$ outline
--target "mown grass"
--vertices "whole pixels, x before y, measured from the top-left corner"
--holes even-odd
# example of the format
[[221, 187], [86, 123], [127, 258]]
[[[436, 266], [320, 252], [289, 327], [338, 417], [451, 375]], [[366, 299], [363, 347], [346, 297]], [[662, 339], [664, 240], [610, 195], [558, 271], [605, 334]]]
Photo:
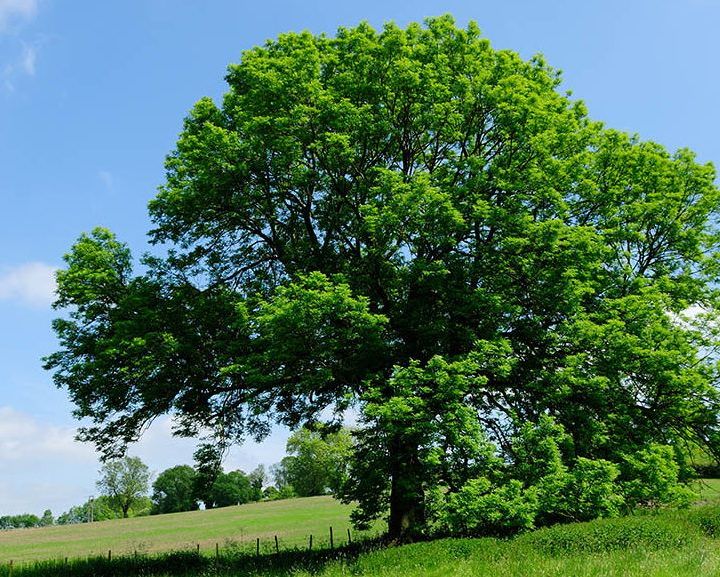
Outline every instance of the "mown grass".
[[155, 553], [177, 550], [195, 551], [198, 543], [205, 555], [214, 555], [216, 545], [227, 551], [255, 551], [256, 538], [260, 538], [262, 550], [268, 552], [275, 549], [274, 536], [278, 535], [279, 547], [285, 549], [307, 546], [309, 535], [313, 535], [315, 549], [329, 545], [329, 527], [333, 526], [336, 545], [347, 541], [350, 506], [344, 505], [330, 497], [311, 497], [250, 504], [235, 507], [84, 524], [0, 532], [0, 564], [12, 560], [15, 564], [39, 560], [84, 558], [107, 555], [110, 549], [113, 556]]

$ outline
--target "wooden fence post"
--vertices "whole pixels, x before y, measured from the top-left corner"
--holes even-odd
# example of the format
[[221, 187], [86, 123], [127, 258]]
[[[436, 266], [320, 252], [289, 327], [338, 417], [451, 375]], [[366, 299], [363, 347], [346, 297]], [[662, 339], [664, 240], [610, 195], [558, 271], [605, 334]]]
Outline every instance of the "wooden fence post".
[[216, 541], [215, 553], [216, 559], [219, 559], [219, 545]]
[[260, 554], [260, 540], [259, 536], [256, 540], [256, 555], [259, 556]]
[[111, 550], [108, 550], [108, 561], [111, 562], [112, 560], [112, 554]]
[[201, 544], [197, 543], [196, 550], [197, 555], [199, 556], [200, 554], [200, 545]]
[[277, 535], [274, 536], [275, 541], [275, 545], [276, 553], [279, 553], [279, 544]]
[[330, 532], [329, 530], [330, 536], [330, 548], [333, 549], [334, 547], [333, 533], [333, 529], [331, 525], [330, 527]]
[[348, 544], [350, 544], [352, 543], [351, 536], [351, 532], [350, 528], [347, 528]]
[[310, 534], [309, 539], [309, 550], [312, 550], [313, 542], [313, 536], [314, 535]]
[[9, 565], [9, 577], [12, 577], [13, 571], [14, 560], [10, 560]]

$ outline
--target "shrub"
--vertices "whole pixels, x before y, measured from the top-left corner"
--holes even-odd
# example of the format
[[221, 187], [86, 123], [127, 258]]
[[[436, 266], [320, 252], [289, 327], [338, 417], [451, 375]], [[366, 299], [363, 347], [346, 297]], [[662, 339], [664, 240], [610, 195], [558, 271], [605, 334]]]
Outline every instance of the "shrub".
[[720, 506], [715, 505], [711, 506], [700, 507], [689, 512], [687, 516], [688, 522], [697, 527], [706, 535], [712, 538], [716, 538], [720, 537]]
[[623, 475], [628, 480], [624, 482], [622, 487], [626, 502], [630, 508], [645, 507], [656, 509], [663, 506], [668, 506], [682, 508], [688, 507], [698, 495], [688, 487], [680, 483], [680, 467], [676, 460], [673, 448], [667, 445], [654, 444], [646, 448], [624, 458]]
[[537, 486], [539, 502], [539, 515], [538, 524], [548, 524], [560, 521], [586, 521], [597, 518], [614, 517], [619, 514], [623, 501], [615, 481], [619, 474], [619, 468], [608, 461], [579, 458], [571, 470], [546, 476], [540, 479]]
[[538, 506], [535, 489], [526, 490], [518, 480], [512, 480], [501, 486], [495, 488], [487, 478], [482, 477], [468, 481], [458, 492], [446, 495], [437, 509], [438, 525], [442, 531], [460, 534], [504, 535], [533, 528]]

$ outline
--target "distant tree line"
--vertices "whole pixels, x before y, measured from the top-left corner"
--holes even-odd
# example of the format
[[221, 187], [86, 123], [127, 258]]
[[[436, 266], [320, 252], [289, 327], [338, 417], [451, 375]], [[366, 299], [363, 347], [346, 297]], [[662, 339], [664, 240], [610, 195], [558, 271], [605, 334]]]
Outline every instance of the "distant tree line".
[[8, 516], [0, 516], [0, 530], [40, 527], [54, 525], [54, 518], [52, 513], [50, 510], [46, 510], [41, 517], [33, 514], [23, 514]]
[[241, 470], [225, 471], [222, 466], [222, 456], [213, 445], [201, 445], [194, 455], [194, 465], [178, 465], [162, 471], [150, 486], [151, 471], [138, 457], [126, 457], [104, 463], [99, 472], [100, 477], [96, 484], [100, 494], [72, 507], [55, 519], [51, 511], [47, 509], [42, 516], [27, 514], [0, 517], [0, 530], [71, 524], [197, 510], [201, 508], [209, 509], [260, 501], [331, 494], [339, 495], [349, 473], [349, 461], [353, 444], [351, 433], [346, 429], [335, 431], [313, 430], [301, 428], [289, 437], [286, 447], [287, 456], [271, 467], [269, 475], [262, 464], [247, 474]]

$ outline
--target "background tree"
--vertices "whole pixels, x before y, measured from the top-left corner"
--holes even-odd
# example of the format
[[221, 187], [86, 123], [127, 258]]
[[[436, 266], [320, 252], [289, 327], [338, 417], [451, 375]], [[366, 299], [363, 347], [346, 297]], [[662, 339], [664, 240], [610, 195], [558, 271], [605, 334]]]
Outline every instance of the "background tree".
[[276, 475], [282, 485], [291, 485], [298, 496], [304, 497], [325, 494], [329, 492], [339, 495], [348, 474], [353, 442], [349, 431], [343, 429], [338, 432], [325, 434], [303, 428], [292, 434], [287, 441], [286, 449], [288, 456], [283, 459], [280, 466], [283, 470]]
[[6, 530], [24, 528], [29, 528], [41, 526], [42, 521], [37, 515], [31, 514], [22, 514], [18, 515], [0, 516], [0, 530]]
[[[129, 249], [104, 229], [79, 237], [58, 274], [58, 306], [70, 312], [53, 323], [61, 346], [45, 363], [76, 405], [76, 417], [91, 419], [79, 435], [110, 456], [122, 451], [158, 414], [175, 413], [178, 435], [195, 436], [208, 431], [220, 448], [247, 438], [263, 439], [276, 421], [294, 429], [326, 418], [337, 426], [349, 405], [357, 406], [362, 420], [346, 499], [359, 502], [358, 522], [389, 513], [389, 533], [398, 538], [424, 530], [429, 494], [437, 487], [460, 492], [484, 467], [489, 442], [510, 462], [513, 439], [525, 424], [550, 414], [572, 439], [564, 459], [573, 471], [580, 458], [615, 463], [653, 444], [697, 443], [718, 454], [718, 408], [716, 345], [719, 198], [713, 166], [699, 164], [688, 149], [671, 154], [659, 145], [607, 129], [589, 119], [584, 106], [560, 91], [560, 75], [537, 56], [526, 62], [513, 52], [493, 50], [473, 23], [459, 30], [449, 16], [402, 28], [390, 24], [378, 33], [367, 24], [340, 29], [335, 37], [291, 33], [249, 51], [227, 71], [229, 90], [219, 106], [205, 97], [194, 106], [166, 163], [167, 181], [150, 205], [151, 241], [167, 249], [144, 259], [144, 274], [134, 275]], [[705, 313], [693, 319], [680, 319], [690, 305]], [[477, 481], [463, 495], [476, 495], [484, 483]]]
[[114, 508], [126, 519], [132, 506], [139, 503], [146, 495], [149, 488], [150, 472], [147, 466], [137, 457], [127, 456], [121, 459], [112, 460], [103, 464], [100, 470], [100, 478], [96, 484], [98, 489], [107, 497]]
[[55, 519], [53, 515], [51, 510], [47, 509], [44, 512], [40, 520], [39, 525], [44, 527], [47, 526], [51, 526], [55, 524]]
[[[89, 499], [81, 505], [72, 506], [69, 510], [60, 515], [57, 520], [57, 524], [70, 524], [85, 523], [93, 521], [101, 521], [119, 518], [122, 514], [108, 496], [104, 495], [100, 495]], [[133, 509], [136, 506], [143, 507], [143, 502], [141, 499], [138, 503], [133, 505], [128, 512], [128, 516], [135, 516]]]
[[167, 513], [196, 510], [199, 506], [196, 497], [196, 483], [197, 473], [193, 468], [187, 465], [180, 465], [167, 469], [159, 474], [153, 483], [153, 511], [157, 513]]
[[263, 489], [267, 480], [267, 476], [264, 465], [260, 464], [252, 471], [247, 475], [251, 485], [252, 493], [250, 500], [253, 501], [260, 501], [263, 497]]
[[211, 493], [214, 484], [219, 475], [223, 473], [222, 462], [222, 452], [217, 446], [207, 443], [199, 446], [194, 455], [195, 462], [194, 495], [195, 499], [203, 503], [205, 508], [209, 509], [213, 507], [213, 499]]
[[254, 492], [250, 481], [246, 475], [240, 470], [220, 473], [217, 477], [210, 491], [210, 497], [212, 501], [213, 507], [223, 507], [243, 504], [249, 502], [253, 499]]

